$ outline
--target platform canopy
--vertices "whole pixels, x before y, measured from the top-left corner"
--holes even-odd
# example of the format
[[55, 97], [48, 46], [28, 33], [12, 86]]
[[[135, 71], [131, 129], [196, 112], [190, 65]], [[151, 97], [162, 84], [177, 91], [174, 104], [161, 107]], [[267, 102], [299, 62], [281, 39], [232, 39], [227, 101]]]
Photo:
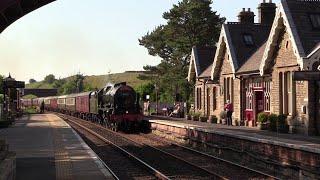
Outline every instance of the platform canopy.
[[20, 18], [29, 13], [41, 7], [54, 1], [56, 0], [0, 0], [0, 33], [2, 33], [7, 27]]

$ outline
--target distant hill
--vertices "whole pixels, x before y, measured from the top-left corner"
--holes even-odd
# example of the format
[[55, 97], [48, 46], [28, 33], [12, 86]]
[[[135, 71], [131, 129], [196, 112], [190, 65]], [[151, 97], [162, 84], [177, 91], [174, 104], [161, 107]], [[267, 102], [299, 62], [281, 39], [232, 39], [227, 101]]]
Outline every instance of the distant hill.
[[[84, 84], [86, 85], [88, 84], [92, 87], [94, 87], [101, 88], [105, 86], [109, 83], [113, 83], [111, 84], [122, 82], [128, 82], [126, 83], [134, 88], [143, 83], [147, 81], [137, 79], [138, 75], [143, 73], [143, 71], [127, 71], [123, 73], [118, 73], [106, 75], [99, 75], [85, 76]], [[53, 85], [52, 84], [48, 84], [41, 81], [42, 82], [37, 82], [29, 84], [26, 84], [26, 89], [52, 89]], [[63, 78], [65, 79], [69, 78], [67, 77], [68, 78]]]

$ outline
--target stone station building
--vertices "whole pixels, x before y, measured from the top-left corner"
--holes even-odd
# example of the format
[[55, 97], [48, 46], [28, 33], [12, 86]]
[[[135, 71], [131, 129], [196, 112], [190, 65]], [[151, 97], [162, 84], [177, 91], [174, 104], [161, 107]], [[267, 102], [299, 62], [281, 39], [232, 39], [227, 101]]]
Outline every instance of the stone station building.
[[[198, 47], [193, 49], [190, 64], [188, 80], [195, 82], [195, 111], [199, 111], [207, 115], [215, 115], [219, 117], [219, 113], [224, 110], [224, 105], [228, 99], [234, 104], [233, 121], [251, 126], [256, 126], [258, 112], [286, 114], [291, 133], [301, 133], [309, 135], [320, 135], [320, 129], [320, 6], [320, 0], [282, 0], [278, 7], [271, 1], [267, 2], [263, 1], [258, 7], [258, 23], [254, 23], [254, 13], [244, 9], [238, 14], [239, 22], [229, 22], [222, 25], [220, 36], [216, 49], [205, 55], [197, 56]], [[211, 61], [206, 57], [213, 56]], [[198, 69], [207, 69], [202, 71]]]

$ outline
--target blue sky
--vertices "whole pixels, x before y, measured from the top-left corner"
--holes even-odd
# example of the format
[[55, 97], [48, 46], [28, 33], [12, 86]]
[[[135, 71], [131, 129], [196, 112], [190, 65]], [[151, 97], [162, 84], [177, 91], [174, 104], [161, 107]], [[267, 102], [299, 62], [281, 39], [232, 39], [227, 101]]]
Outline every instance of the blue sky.
[[[156, 26], [166, 23], [162, 17], [163, 12], [167, 11], [172, 8], [173, 4], [177, 4], [178, 0], [128, 0], [122, 1], [100, 0], [59, 0], [41, 8], [19, 19], [0, 34], [0, 74], [7, 76], [10, 72], [15, 79], [28, 82], [30, 78], [40, 81], [48, 74], [54, 74], [56, 78], [69, 76], [80, 72], [86, 75], [97, 75], [106, 74], [110, 71], [113, 73], [118, 73], [130, 70], [143, 70], [143, 65], [155, 65], [159, 63], [160, 59], [156, 57], [150, 56], [145, 48], [139, 45], [138, 39], [145, 35], [148, 31], [151, 32]], [[237, 21], [237, 14], [244, 8], [251, 8], [255, 13], [257, 18], [257, 6], [263, 0], [244, 0], [240, 1], [232, 0], [213, 0], [212, 9], [222, 16], [227, 18], [227, 21]], [[281, 0], [272, 0], [278, 5]]]

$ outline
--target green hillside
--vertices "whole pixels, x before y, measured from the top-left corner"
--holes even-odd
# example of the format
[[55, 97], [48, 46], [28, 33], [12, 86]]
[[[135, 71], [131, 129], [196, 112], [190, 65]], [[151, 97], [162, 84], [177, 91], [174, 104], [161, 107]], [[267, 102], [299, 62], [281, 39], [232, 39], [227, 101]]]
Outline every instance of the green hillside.
[[[99, 75], [85, 76], [84, 83], [84, 85], [88, 85], [95, 88], [100, 88], [104, 87], [108, 83], [113, 83], [111, 84], [122, 82], [127, 82], [127, 84], [135, 88], [136, 87], [141, 84], [145, 82], [146, 81], [140, 80], [137, 78], [139, 74], [142, 74], [142, 72], [136, 71], [129, 71], [131, 72], [118, 73], [106, 75]], [[41, 81], [42, 82], [37, 82], [30, 84], [26, 84], [26, 89], [50, 89], [54, 88], [52, 84], [48, 84]], [[69, 77], [65, 78], [66, 79]]]

